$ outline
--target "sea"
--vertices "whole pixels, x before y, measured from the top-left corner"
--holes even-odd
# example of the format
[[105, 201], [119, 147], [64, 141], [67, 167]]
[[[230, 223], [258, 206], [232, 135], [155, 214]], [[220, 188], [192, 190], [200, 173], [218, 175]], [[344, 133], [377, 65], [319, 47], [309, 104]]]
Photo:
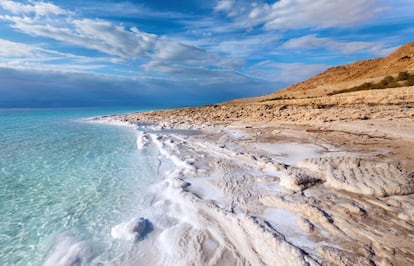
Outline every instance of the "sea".
[[107, 114], [116, 114], [134, 111], [144, 111], [149, 109], [2, 109], [0, 113], [0, 265], [82, 265], [86, 261], [88, 265], [120, 265], [130, 250], [129, 243], [111, 238], [111, 228], [134, 217], [147, 215], [152, 198], [148, 194], [148, 186], [158, 181], [156, 152], [149, 149], [143, 150], [137, 149], [136, 141], [138, 129], [130, 127], [89, 122], [87, 118]]

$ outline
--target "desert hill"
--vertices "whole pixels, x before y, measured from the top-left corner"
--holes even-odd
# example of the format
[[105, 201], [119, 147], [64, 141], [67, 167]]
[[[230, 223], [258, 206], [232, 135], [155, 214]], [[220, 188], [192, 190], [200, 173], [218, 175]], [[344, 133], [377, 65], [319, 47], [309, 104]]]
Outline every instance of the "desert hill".
[[368, 60], [359, 61], [346, 65], [333, 67], [305, 81], [298, 83], [276, 92], [264, 96], [246, 99], [240, 99], [231, 102], [244, 102], [267, 101], [277, 99], [296, 99], [326, 96], [341, 90], [344, 90], [358, 86], [366, 82], [371, 82], [373, 83], [381, 81], [384, 77], [389, 76], [397, 77], [400, 72], [405, 71], [412, 73], [414, 72], [414, 42], [402, 46], [387, 57]]

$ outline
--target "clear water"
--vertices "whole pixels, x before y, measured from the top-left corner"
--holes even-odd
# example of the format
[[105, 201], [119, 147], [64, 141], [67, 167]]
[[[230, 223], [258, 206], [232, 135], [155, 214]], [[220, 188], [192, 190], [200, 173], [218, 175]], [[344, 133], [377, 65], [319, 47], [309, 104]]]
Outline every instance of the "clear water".
[[[122, 243], [111, 239], [110, 231], [112, 226], [141, 214], [149, 204], [150, 199], [145, 194], [147, 185], [156, 181], [156, 161], [150, 151], [137, 151], [136, 146], [136, 129], [130, 128], [81, 122], [80, 118], [107, 113], [118, 113], [122, 110], [0, 110], [0, 265], [41, 265], [52, 255], [57, 252], [67, 252], [75, 247], [82, 246], [90, 259], [88, 264], [115, 264], [126, 248]], [[68, 241], [79, 245], [64, 246]]]

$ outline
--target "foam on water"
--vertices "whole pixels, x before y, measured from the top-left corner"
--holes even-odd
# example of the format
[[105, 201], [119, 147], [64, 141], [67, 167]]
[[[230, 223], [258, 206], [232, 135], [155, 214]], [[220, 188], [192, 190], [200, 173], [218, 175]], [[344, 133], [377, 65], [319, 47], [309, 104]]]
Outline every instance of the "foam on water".
[[137, 149], [139, 150], [143, 150], [148, 144], [150, 140], [148, 135], [141, 131], [140, 130], [137, 134], [136, 145], [137, 143]]
[[75, 237], [67, 233], [59, 235], [56, 239], [56, 242], [54, 247], [50, 254], [44, 263], [44, 266], [69, 265], [83, 265], [89, 262], [94, 255], [94, 251], [92, 245], [85, 241], [78, 241]]

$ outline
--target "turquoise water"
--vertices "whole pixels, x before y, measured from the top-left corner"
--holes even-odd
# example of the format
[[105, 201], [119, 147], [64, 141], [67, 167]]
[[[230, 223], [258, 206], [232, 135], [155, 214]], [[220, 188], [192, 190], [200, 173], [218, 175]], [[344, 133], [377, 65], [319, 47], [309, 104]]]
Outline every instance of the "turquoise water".
[[138, 151], [136, 147], [136, 129], [109, 125], [86, 123], [79, 118], [108, 113], [118, 113], [122, 110], [49, 110], [0, 110], [0, 261], [0, 265], [42, 265], [51, 257], [77, 249], [81, 250], [82, 259], [87, 259], [89, 264], [105, 264], [116, 263], [123, 252], [127, 252], [120, 242], [111, 239], [110, 232], [112, 226], [145, 212], [150, 200], [145, 194], [147, 185], [156, 182], [156, 161], [151, 151]]

